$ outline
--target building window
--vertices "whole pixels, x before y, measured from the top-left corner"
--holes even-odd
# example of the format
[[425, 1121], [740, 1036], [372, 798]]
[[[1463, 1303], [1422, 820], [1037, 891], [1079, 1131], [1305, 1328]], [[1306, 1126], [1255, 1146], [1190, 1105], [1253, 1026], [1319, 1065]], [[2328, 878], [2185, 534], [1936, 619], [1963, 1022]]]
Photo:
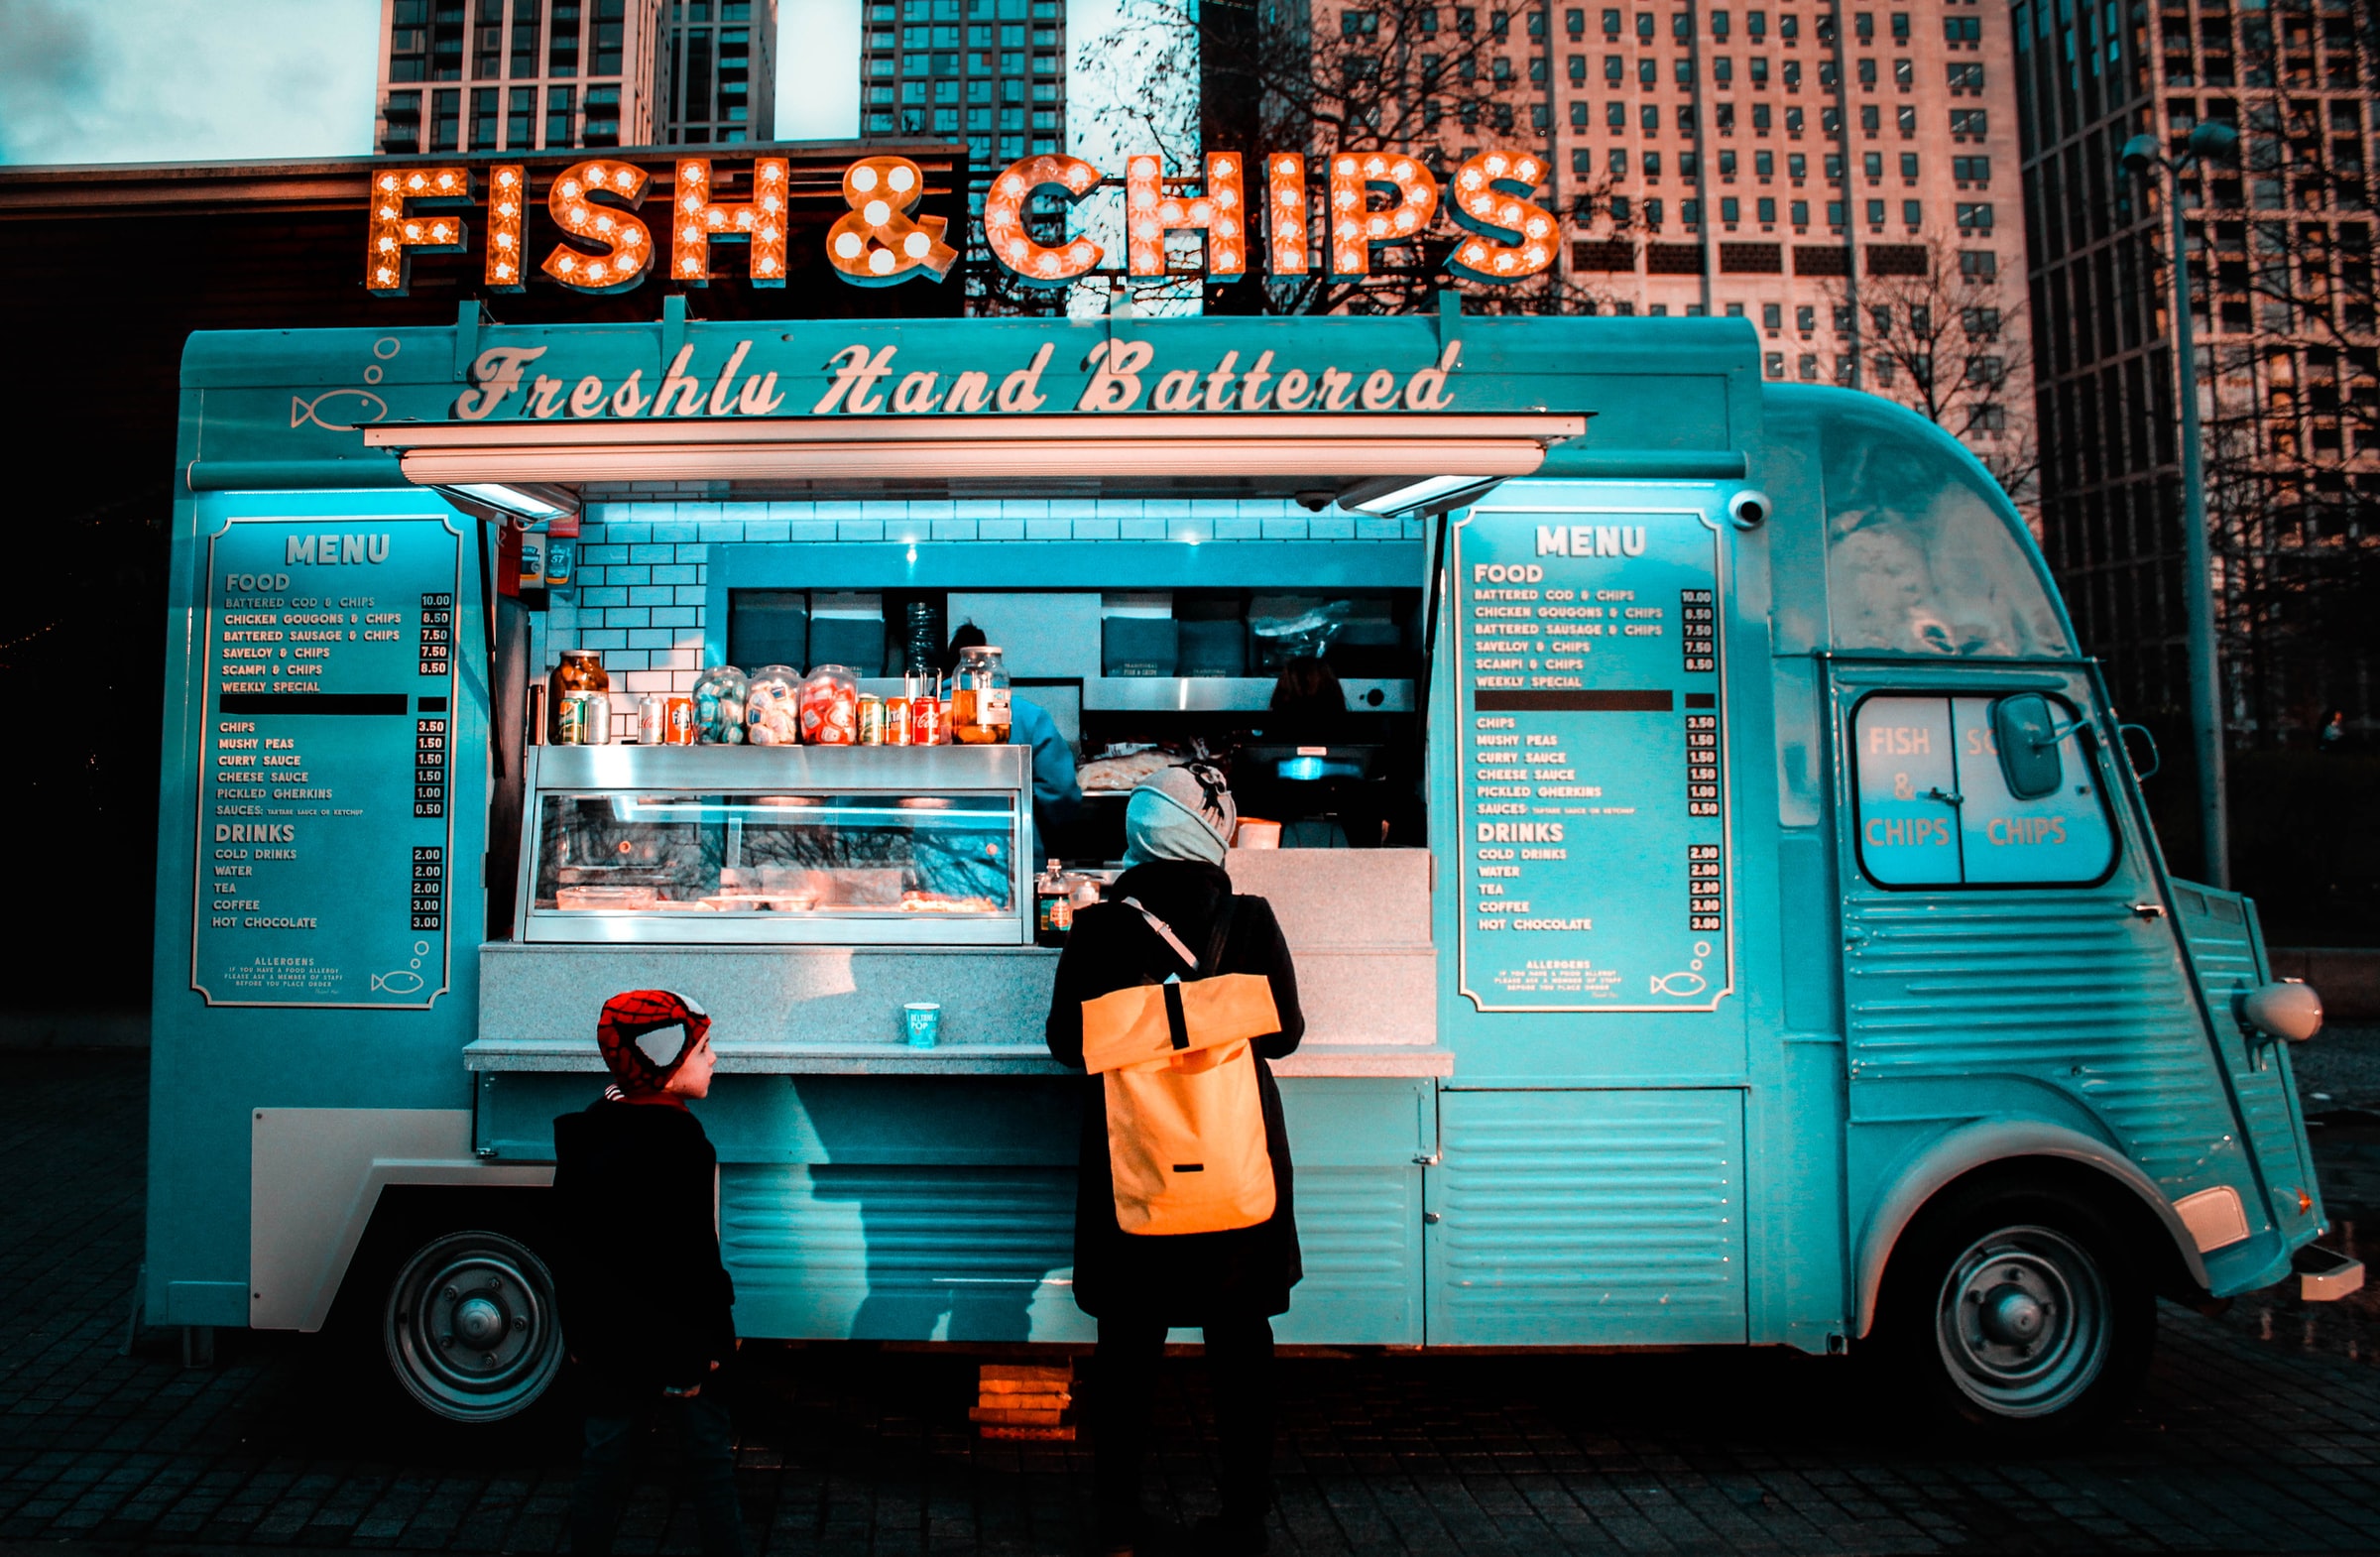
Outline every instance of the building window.
[[1757, 219], [1764, 225], [1773, 225], [1776, 219], [1776, 200], [1772, 197], [1761, 197], [1756, 200]]
[[1964, 277], [1980, 280], [1989, 280], [1996, 277], [1996, 255], [1994, 251], [1963, 251], [1959, 252], [1961, 273]]
[[575, 87], [548, 87], [545, 131], [543, 144], [546, 149], [570, 148], [577, 144], [575, 137]]
[[1896, 125], [1902, 137], [1906, 138], [1914, 136], [1916, 129], [1916, 108], [1912, 105], [1902, 105], [1896, 111]]
[[1947, 66], [1948, 85], [1953, 93], [1973, 92], [1979, 94], [1984, 90], [1984, 65], [1979, 62], [1955, 62]]
[[1953, 158], [1954, 180], [1961, 184], [1988, 184], [1990, 178], [1990, 158], [1983, 156]]
[[1902, 205], [1904, 226], [1914, 229], [1922, 225], [1922, 202], [1917, 200], [1903, 200]]
[[1955, 137], [1969, 136], [1979, 139], [1987, 135], [1987, 111], [1982, 109], [1952, 109], [1950, 113], [1950, 130]]
[[1862, 58], [1856, 63], [1857, 80], [1862, 87], [1873, 87], [1877, 81], [1876, 63], [1873, 59]]
[[1894, 61], [1894, 79], [1897, 88], [1904, 90], [1912, 89], [1914, 84], [1914, 73], [1913, 60], [1901, 59]]
[[1730, 226], [1736, 224], [1740, 218], [1740, 209], [1739, 200], [1735, 197], [1730, 196], [1720, 199], [1722, 221]]
[[391, 33], [389, 79], [393, 82], [417, 82], [427, 79], [428, 22], [429, 0], [394, 0]]
[[1809, 222], [1809, 203], [1805, 200], [1792, 200], [1789, 205], [1789, 217], [1791, 224], [1798, 229], [1806, 228]]
[[1900, 176], [1906, 180], [1914, 180], [1919, 178], [1919, 156], [1915, 153], [1904, 153], [1900, 155], [1899, 166]]
[[470, 151], [475, 152], [494, 152], [498, 147], [501, 134], [500, 89], [493, 87], [472, 88], [471, 97]]
[[1880, 229], [1885, 220], [1885, 208], [1886, 202], [1880, 199], [1871, 199], [1866, 202], [1866, 215], [1869, 226]]
[[[570, 78], [578, 73], [582, 19], [581, 0], [551, 0], [549, 19], [550, 32], [547, 43], [547, 75]], [[549, 136], [547, 145], [570, 145], [568, 139], [556, 144]]]
[[1583, 99], [1570, 104], [1570, 124], [1575, 130], [1586, 131], [1589, 127], [1589, 104]]
[[612, 147], [620, 144], [620, 88], [616, 86], [589, 86], [585, 96], [585, 128], [583, 144], [588, 147]]
[[1827, 203], [1828, 223], [1837, 230], [1841, 230], [1845, 224], [1845, 204], [1841, 201], [1831, 201]]
[[461, 98], [460, 90], [445, 89], [432, 92], [432, 119], [429, 152], [451, 152], [459, 149]]
[[1986, 233], [1991, 232], [1993, 225], [1993, 206], [1989, 203], [1961, 203], [1956, 206], [1957, 224], [1964, 232], [1969, 230]]
[[1772, 333], [1782, 329], [1782, 307], [1780, 303], [1771, 302], [1763, 304], [1762, 313], [1763, 328]]
[[1764, 374], [1767, 378], [1782, 380], [1785, 376], [1784, 355], [1780, 352], [1770, 352], [1763, 355]]
[[391, 154], [413, 154], [420, 151], [421, 92], [417, 91], [391, 91], [387, 101], [382, 151]]

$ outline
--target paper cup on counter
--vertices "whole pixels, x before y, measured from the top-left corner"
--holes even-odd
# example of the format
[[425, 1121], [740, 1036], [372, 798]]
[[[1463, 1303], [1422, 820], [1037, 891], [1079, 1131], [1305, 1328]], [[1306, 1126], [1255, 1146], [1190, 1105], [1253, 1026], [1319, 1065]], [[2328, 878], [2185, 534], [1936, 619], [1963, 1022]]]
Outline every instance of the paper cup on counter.
[[1232, 846], [1239, 849], [1255, 850], [1277, 850], [1280, 846], [1282, 824], [1272, 820], [1244, 816], [1239, 819]]
[[929, 1002], [906, 1003], [903, 1008], [903, 1033], [909, 1046], [919, 1048], [932, 1048], [938, 1046], [941, 1012], [940, 1004]]

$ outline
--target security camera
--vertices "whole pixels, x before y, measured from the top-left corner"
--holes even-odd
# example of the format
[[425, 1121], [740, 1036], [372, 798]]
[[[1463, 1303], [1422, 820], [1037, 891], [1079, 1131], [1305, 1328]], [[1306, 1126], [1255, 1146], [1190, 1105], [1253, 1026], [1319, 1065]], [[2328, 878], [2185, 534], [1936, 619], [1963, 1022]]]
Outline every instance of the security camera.
[[1772, 502], [1764, 491], [1748, 489], [1738, 492], [1730, 498], [1727, 508], [1729, 518], [1738, 529], [1746, 531], [1754, 530], [1766, 522], [1772, 510]]

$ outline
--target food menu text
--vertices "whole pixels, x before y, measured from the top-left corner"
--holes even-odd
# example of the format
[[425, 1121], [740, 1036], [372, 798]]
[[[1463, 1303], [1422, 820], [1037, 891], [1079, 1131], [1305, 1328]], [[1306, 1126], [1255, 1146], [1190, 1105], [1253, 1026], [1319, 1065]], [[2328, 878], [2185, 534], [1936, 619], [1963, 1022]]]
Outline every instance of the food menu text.
[[455, 619], [462, 538], [442, 518], [376, 516], [319, 520], [234, 519], [210, 540], [203, 606], [204, 698], [190, 983], [213, 1006], [426, 1008], [447, 988]]
[[1731, 984], [1718, 532], [1700, 511], [1575, 514], [1488, 509], [1459, 521], [1453, 545], [1460, 719], [1461, 989], [1480, 1011], [1710, 1011]]

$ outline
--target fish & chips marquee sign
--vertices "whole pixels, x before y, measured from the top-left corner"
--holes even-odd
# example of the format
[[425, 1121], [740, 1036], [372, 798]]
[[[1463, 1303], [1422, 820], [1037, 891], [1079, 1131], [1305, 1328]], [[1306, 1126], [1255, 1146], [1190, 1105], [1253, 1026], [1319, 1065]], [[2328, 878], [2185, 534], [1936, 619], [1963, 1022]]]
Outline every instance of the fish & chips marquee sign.
[[[1495, 149], [1466, 159], [1442, 187], [1416, 158], [1388, 152], [1337, 153], [1322, 158], [1324, 216], [1312, 218], [1309, 159], [1296, 153], [1268, 153], [1254, 169], [1238, 153], [1207, 154], [1199, 180], [1165, 178], [1156, 155], [1130, 156], [1124, 177], [1127, 277], [1151, 281], [1168, 277], [1167, 237], [1190, 232], [1203, 240], [1205, 278], [1230, 283], [1248, 275], [1260, 241], [1266, 276], [1295, 279], [1313, 271], [1317, 238], [1328, 276], [1351, 281], [1370, 274], [1374, 250], [1418, 240], [1444, 208], [1459, 229], [1448, 267], [1474, 282], [1507, 283], [1544, 273], [1556, 258], [1555, 218], [1532, 200], [1548, 165], [1535, 154]], [[788, 267], [789, 162], [756, 157], [747, 199], [720, 201], [709, 158], [677, 157], [666, 228], [659, 236], [642, 213], [651, 176], [631, 161], [595, 156], [557, 174], [544, 204], [564, 236], [534, 268], [563, 288], [594, 296], [633, 290], [659, 265], [681, 286], [706, 286], [715, 243], [743, 245], [753, 286], [783, 287]], [[387, 168], [374, 175], [365, 285], [375, 296], [404, 296], [413, 255], [468, 253], [471, 209], [484, 212], [484, 284], [494, 292], [520, 292], [533, 268], [526, 241], [529, 182], [525, 166]], [[846, 210], [826, 233], [827, 260], [844, 281], [865, 287], [945, 278], [958, 260], [943, 217], [915, 214], [924, 193], [922, 171], [906, 158], [874, 155], [849, 165], [841, 180]], [[1106, 251], [1086, 236], [1044, 245], [1027, 229], [1027, 202], [1048, 195], [1072, 205], [1107, 180], [1101, 169], [1073, 156], [1046, 153], [1013, 163], [991, 180], [982, 217], [984, 243], [996, 261], [1028, 285], [1060, 288], [1097, 269]]]

